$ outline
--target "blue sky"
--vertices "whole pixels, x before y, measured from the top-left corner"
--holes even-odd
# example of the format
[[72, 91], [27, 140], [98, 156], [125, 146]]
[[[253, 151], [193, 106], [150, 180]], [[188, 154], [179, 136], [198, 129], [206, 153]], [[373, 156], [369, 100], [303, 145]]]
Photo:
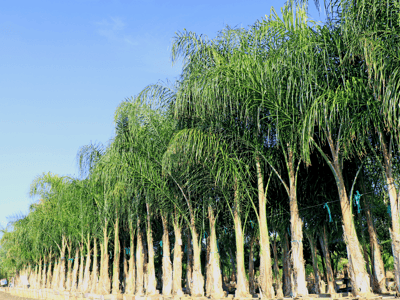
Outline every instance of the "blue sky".
[[[29, 198], [29, 188], [34, 177], [45, 172], [75, 176], [79, 173], [76, 164], [76, 153], [81, 146], [94, 142], [106, 143], [114, 135], [113, 113], [120, 102], [137, 94], [147, 85], [168, 79], [173, 81], [180, 73], [180, 64], [172, 66], [170, 58], [171, 43], [175, 33], [184, 29], [212, 37], [226, 25], [244, 27], [252, 24], [269, 13], [272, 6], [279, 11], [285, 1], [208, 1], [145, 1], [111, 0], [27, 1], [4, 1], [0, 6], [0, 209], [0, 226], [5, 227], [11, 216], [26, 214], [33, 199]], [[314, 4], [310, 4], [309, 13], [314, 20], [322, 19], [315, 8]]]

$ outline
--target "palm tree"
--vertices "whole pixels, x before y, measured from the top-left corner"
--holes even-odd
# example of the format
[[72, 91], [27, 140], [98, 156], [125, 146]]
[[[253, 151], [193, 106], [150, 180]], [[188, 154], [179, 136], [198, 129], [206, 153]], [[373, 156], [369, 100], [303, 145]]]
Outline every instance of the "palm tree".
[[[275, 13], [268, 21], [257, 23], [250, 31], [238, 30], [225, 30], [215, 42], [199, 38], [193, 33], [178, 35], [174, 44], [173, 53], [174, 58], [182, 56], [186, 59], [181, 92], [177, 96], [177, 116], [192, 123], [200, 122], [199, 126], [213, 126], [225, 134], [229, 133], [237, 143], [245, 143], [247, 149], [254, 154], [253, 162], [258, 183], [258, 193], [261, 253], [261, 280], [263, 293], [267, 296], [272, 296], [272, 279], [268, 232], [265, 215], [265, 187], [261, 159], [265, 159], [281, 179], [288, 193], [291, 205], [292, 252], [294, 264], [295, 294], [307, 294], [302, 249], [302, 224], [298, 212], [296, 191], [297, 187], [297, 172], [300, 162], [298, 151], [302, 117], [297, 111], [304, 111], [307, 104], [307, 95], [311, 92], [298, 71], [305, 60], [311, 57], [313, 48], [304, 43], [312, 38], [313, 32], [307, 25], [308, 21], [303, 10], [298, 9], [295, 17], [292, 9], [288, 7], [283, 11], [284, 17], [281, 21]], [[279, 146], [283, 152], [289, 181], [285, 181], [283, 175], [268, 157], [267, 152]], [[304, 45], [305, 54], [296, 50], [300, 42]], [[243, 76], [251, 70], [251, 76]], [[228, 128], [236, 128], [232, 133]], [[294, 59], [287, 59], [290, 54]], [[296, 100], [300, 98], [302, 102]]]

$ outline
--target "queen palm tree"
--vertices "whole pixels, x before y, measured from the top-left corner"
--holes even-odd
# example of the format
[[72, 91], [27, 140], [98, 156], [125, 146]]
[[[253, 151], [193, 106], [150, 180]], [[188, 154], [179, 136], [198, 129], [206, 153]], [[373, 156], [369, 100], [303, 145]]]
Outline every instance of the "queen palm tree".
[[[295, 15], [292, 8], [287, 7], [283, 12], [284, 18], [280, 19], [274, 11], [268, 21], [257, 23], [250, 31], [238, 30], [227, 30], [221, 34], [220, 39], [209, 42], [205, 39], [198, 38], [194, 33], [185, 33], [177, 37], [173, 50], [173, 57], [181, 55], [187, 60], [184, 71], [182, 89], [177, 98], [177, 115], [183, 119], [199, 123], [203, 126], [219, 126], [227, 133], [229, 127], [244, 130], [231, 133], [236, 141], [244, 143], [254, 156], [253, 160], [258, 182], [261, 255], [261, 280], [263, 293], [267, 296], [271, 296], [272, 278], [267, 225], [265, 215], [265, 187], [261, 159], [265, 159], [281, 179], [289, 196], [291, 206], [292, 252], [294, 264], [295, 294], [307, 294], [302, 249], [302, 226], [298, 212], [296, 191], [297, 187], [297, 171], [300, 164], [299, 149], [300, 142], [297, 138], [301, 129], [302, 116], [298, 112], [304, 111], [308, 101], [306, 95], [312, 92], [299, 71], [306, 59], [312, 58], [314, 49], [309, 41], [314, 36], [304, 12], [299, 8]], [[283, 152], [289, 181], [286, 183], [285, 176], [277, 168], [267, 154], [278, 146]], [[304, 45], [305, 54], [296, 50], [300, 44]], [[251, 70], [251, 76], [243, 76]]]

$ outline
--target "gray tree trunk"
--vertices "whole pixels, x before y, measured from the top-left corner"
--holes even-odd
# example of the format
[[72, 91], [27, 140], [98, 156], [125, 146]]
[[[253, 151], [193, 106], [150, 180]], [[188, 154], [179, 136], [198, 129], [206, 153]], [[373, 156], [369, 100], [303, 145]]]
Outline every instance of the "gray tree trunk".
[[144, 294], [144, 253], [143, 240], [141, 230], [141, 221], [139, 217], [138, 216], [137, 223], [137, 238], [136, 259], [136, 295], [141, 296], [145, 295]]
[[325, 224], [319, 237], [319, 239], [324, 258], [325, 262], [326, 273], [327, 285], [327, 293], [331, 294], [335, 293], [335, 284], [334, 280], [335, 280], [332, 268], [330, 255], [328, 246], [328, 242], [326, 229]]
[[284, 283], [283, 288], [283, 292], [286, 297], [291, 297], [293, 296], [292, 287], [292, 272], [290, 260], [289, 246], [289, 242], [288, 235], [286, 232], [284, 236], [283, 247], [283, 260], [282, 258], [283, 264], [283, 277]]
[[155, 274], [154, 257], [153, 239], [152, 232], [150, 216], [151, 215], [150, 208], [148, 203], [146, 203], [147, 213], [147, 226], [146, 231], [148, 248], [147, 251], [148, 258], [147, 269], [147, 277], [146, 294], [151, 296], [152, 295], [158, 294], [158, 292], [156, 288], [156, 283], [157, 283]]
[[274, 298], [274, 291], [272, 283], [272, 269], [270, 247], [269, 234], [267, 222], [266, 211], [266, 199], [264, 187], [264, 182], [261, 167], [258, 156], [256, 159], [256, 165], [258, 185], [259, 214], [260, 246], [260, 266], [259, 285], [262, 292], [262, 297], [270, 298]]
[[276, 285], [276, 297], [280, 299], [284, 297], [282, 287], [282, 282], [279, 271], [278, 260], [277, 248], [276, 239], [276, 234], [275, 237], [273, 246], [274, 264], [275, 279]]
[[189, 232], [187, 235], [187, 260], [186, 279], [186, 292], [190, 294], [192, 293], [193, 273], [193, 261], [192, 246], [191, 235]]
[[97, 239], [95, 236], [94, 240], [93, 251], [93, 259], [92, 278], [91, 289], [91, 293], [94, 294], [97, 292], [98, 288], [99, 275], [98, 270], [98, 254]]
[[172, 264], [170, 254], [170, 244], [169, 237], [168, 222], [167, 217], [161, 214], [163, 229], [162, 244], [163, 253], [162, 264], [162, 294], [165, 296], [170, 296], [172, 293], [173, 279], [172, 268]]
[[308, 232], [306, 234], [310, 244], [310, 248], [312, 257], [312, 262], [314, 274], [314, 292], [315, 294], [319, 294], [322, 292], [321, 289], [320, 272], [318, 266], [317, 251], [316, 242], [315, 242], [313, 234]]
[[[88, 293], [90, 290], [90, 273], [91, 257], [90, 238], [89, 233], [87, 238], [86, 245], [87, 252], [86, 256], [86, 260], [83, 278], [82, 289], [81, 291], [84, 293]], [[94, 257], [93, 260], [96, 260], [96, 257]]]
[[[237, 190], [237, 181], [235, 178], [234, 197], [234, 202], [233, 213], [235, 233], [236, 249], [237, 276], [236, 288], [235, 295], [236, 298], [251, 298], [249, 291], [249, 286], [247, 278], [245, 269], [244, 250], [244, 235], [241, 222], [241, 217], [238, 191]], [[265, 291], [262, 292], [265, 293]]]
[[125, 294], [130, 295], [134, 295], [136, 287], [136, 278], [135, 274], [136, 270], [135, 263], [135, 252], [134, 243], [135, 233], [133, 227], [132, 221], [129, 222], [130, 238], [130, 257], [128, 265], [129, 270], [128, 271], [128, 276]]
[[173, 222], [175, 238], [174, 250], [173, 267], [173, 284], [172, 288], [173, 294], [179, 296], [183, 296], [182, 285], [182, 244], [183, 246], [181, 228], [179, 221], [179, 217], [175, 211], [175, 214]]
[[83, 282], [84, 272], [84, 262], [85, 258], [83, 254], [84, 246], [84, 242], [83, 239], [80, 245], [80, 257], [76, 259], [80, 259], [79, 268], [78, 282], [77, 289], [80, 291], [82, 291]]
[[292, 291], [294, 296], [304, 296], [308, 294], [305, 272], [305, 264], [303, 254], [303, 223], [299, 215], [298, 205], [297, 201], [296, 180], [296, 172], [294, 163], [293, 154], [289, 148], [288, 162], [289, 180], [290, 183], [289, 188], [290, 214], [291, 244], [291, 250], [292, 272], [293, 280]]
[[211, 282], [209, 294], [212, 298], [216, 299], [224, 297], [224, 293], [222, 287], [222, 278], [220, 266], [220, 258], [218, 250], [217, 240], [216, 233], [216, 218], [213, 210], [210, 205], [208, 208], [208, 213], [210, 225], [210, 229], [209, 246], [210, 244], [209, 253], [209, 258], [208, 263], [210, 271], [208, 275], [207, 280]]
[[119, 221], [118, 210], [116, 213], [116, 218], [114, 226], [114, 251], [113, 264], [112, 285], [112, 293], [113, 295], [117, 295], [121, 294], [120, 287], [120, 256], [120, 251], [119, 230]]
[[60, 256], [61, 256], [59, 268], [58, 273], [58, 281], [59, 279], [58, 286], [58, 290], [60, 291], [64, 291], [65, 289], [65, 258], [66, 242], [66, 238], [63, 234], [62, 239], [61, 251]]
[[76, 291], [77, 289], [77, 278], [79, 266], [79, 248], [77, 247], [75, 252], [75, 256], [73, 259], [73, 270], [71, 276], [71, 291]]

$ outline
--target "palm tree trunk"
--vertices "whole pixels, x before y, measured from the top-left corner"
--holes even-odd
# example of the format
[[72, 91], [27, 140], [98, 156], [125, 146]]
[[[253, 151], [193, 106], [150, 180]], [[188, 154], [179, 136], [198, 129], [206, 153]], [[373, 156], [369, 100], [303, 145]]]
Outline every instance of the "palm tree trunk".
[[39, 261], [39, 266], [37, 276], [37, 288], [40, 289], [42, 284], [42, 270], [43, 260], [41, 257]]
[[255, 235], [252, 235], [249, 246], [249, 290], [250, 294], [255, 295], [255, 286], [254, 277], [255, 273], [254, 268], [254, 253], [253, 249], [254, 247]]
[[314, 292], [315, 294], [319, 294], [322, 292], [321, 289], [320, 274], [318, 266], [317, 251], [316, 243], [315, 241], [312, 233], [306, 233], [308, 239], [310, 244], [310, 248], [311, 252], [313, 269], [314, 273]]
[[365, 267], [365, 263], [358, 238], [355, 229], [354, 222], [349, 201], [348, 199], [342, 174], [337, 161], [335, 164], [338, 181], [338, 186], [341, 209], [342, 210], [344, 235], [345, 241], [348, 247], [348, 252], [349, 268], [351, 272], [351, 276], [353, 291], [354, 295], [369, 295], [370, 291], [370, 287], [369, 278]]
[[71, 244], [70, 240], [67, 244], [68, 255], [67, 268], [67, 275], [66, 286], [66, 290], [69, 291], [71, 290], [71, 286], [72, 272], [72, 267], [71, 250]]
[[276, 242], [276, 234], [275, 236], [273, 246], [274, 265], [275, 278], [276, 286], [276, 297], [279, 299], [283, 298], [282, 281], [280, 275], [278, 263], [277, 245]]
[[78, 282], [77, 289], [78, 291], [82, 291], [83, 282], [84, 270], [84, 258], [85, 258], [83, 254], [84, 246], [84, 241], [82, 238], [82, 241], [80, 245], [80, 257], [76, 259], [80, 259], [79, 268]]
[[366, 265], [361, 250], [361, 246], [356, 233], [355, 229], [353, 216], [344, 181], [342, 173], [342, 161], [339, 156], [340, 149], [339, 146], [334, 144], [332, 137], [329, 132], [327, 139], [328, 144], [331, 150], [332, 158], [332, 162], [326, 159], [331, 168], [335, 178], [338, 191], [342, 215], [344, 239], [348, 250], [348, 257], [350, 274], [352, 286], [353, 294], [361, 296], [368, 296], [370, 293], [370, 281], [366, 269]]
[[123, 288], [122, 292], [125, 293], [126, 293], [127, 289], [127, 285], [128, 273], [129, 272], [128, 267], [127, 251], [125, 243], [125, 240], [123, 240], [122, 245], [122, 250], [123, 268], [123, 275], [122, 284]]
[[297, 200], [297, 193], [296, 174], [293, 155], [292, 151], [289, 148], [288, 153], [288, 159], [289, 181], [290, 182], [289, 189], [290, 215], [291, 241], [291, 258], [293, 265], [292, 276], [293, 274], [293, 280], [292, 291], [294, 296], [304, 296], [308, 294], [305, 272], [305, 263], [303, 257], [303, 223], [299, 215], [298, 205]]
[[98, 291], [96, 291], [100, 294], [106, 295], [110, 294], [110, 286], [111, 284], [109, 276], [109, 261], [108, 244], [109, 236], [108, 238], [107, 226], [105, 225], [103, 229], [103, 240], [101, 246], [101, 252], [100, 273], [100, 277], [98, 287]]
[[52, 262], [51, 264], [52, 256], [52, 249], [50, 249], [50, 251], [48, 259], [49, 263], [48, 264], [48, 269], [47, 274], [46, 285], [45, 287], [49, 289], [51, 288], [52, 278]]
[[74, 264], [71, 281], [71, 291], [76, 291], [77, 289], [77, 278], [79, 266], [79, 248], [76, 248], [75, 256], [73, 259]]
[[[81, 287], [82, 287], [81, 291], [84, 293], [88, 293], [90, 290], [90, 274], [91, 256], [90, 242], [90, 238], [89, 234], [88, 234], [86, 247], [87, 251], [85, 268], [83, 278], [83, 282]], [[93, 263], [93, 272], [95, 272], [95, 264]], [[93, 262], [96, 261], [97, 259], [95, 256], [93, 259]], [[97, 249], [97, 244], [96, 247]], [[96, 267], [97, 269], [97, 264]]]
[[290, 261], [289, 246], [289, 242], [288, 235], [286, 232], [284, 236], [283, 247], [283, 277], [284, 282], [283, 288], [283, 292], [286, 297], [288, 297], [288, 296], [292, 297], [293, 294], [292, 289], [292, 271]]
[[325, 262], [326, 273], [327, 285], [327, 293], [331, 294], [335, 293], [334, 278], [334, 276], [332, 268], [330, 255], [328, 247], [328, 242], [326, 230], [326, 226], [324, 225], [321, 233], [319, 237], [319, 239], [324, 258]]
[[194, 218], [191, 225], [191, 231], [193, 243], [193, 264], [192, 277], [191, 296], [195, 297], [199, 297], [204, 295], [204, 278], [201, 271], [201, 240], [198, 234], [194, 224]]
[[233, 254], [232, 251], [231, 247], [228, 246], [228, 252], [230, 259], [231, 264], [232, 272], [230, 275], [230, 277], [229, 281], [233, 281], [236, 282], [237, 278], [236, 273], [237, 275], [236, 268], [236, 262]]
[[385, 174], [389, 197], [390, 203], [392, 224], [392, 228], [389, 229], [392, 242], [392, 250], [394, 261], [394, 270], [397, 289], [398, 293], [400, 293], [400, 218], [398, 198], [398, 194], [396, 190], [395, 181], [392, 172], [392, 138], [389, 142], [389, 145], [387, 145], [382, 132], [379, 133], [383, 153]]
[[34, 282], [34, 275], [33, 273], [34, 267], [33, 267], [30, 265], [29, 265], [27, 274], [29, 282], [31, 288], [33, 288]]
[[156, 283], [157, 283], [155, 274], [154, 257], [153, 239], [152, 232], [150, 214], [150, 208], [148, 203], [146, 203], [147, 213], [147, 228], [146, 232], [147, 236], [147, 241], [148, 247], [147, 251], [148, 255], [147, 274], [147, 279], [146, 294], [149, 295], [153, 295], [158, 294], [158, 292], [156, 288]]
[[43, 261], [42, 277], [42, 282], [40, 287], [41, 289], [46, 287], [46, 277], [47, 265], [46, 267], [47, 263], [47, 258], [48, 257], [44, 256]]
[[370, 260], [367, 248], [365, 237], [363, 230], [364, 228], [360, 212], [358, 215], [358, 220], [361, 227], [362, 228], [360, 232], [361, 244], [363, 252], [365, 263], [366, 261], [366, 268], [368, 275], [370, 279], [370, 285], [373, 289], [373, 276], [372, 276]]
[[173, 279], [172, 272], [172, 265], [170, 257], [170, 244], [169, 237], [168, 224], [167, 217], [161, 213], [162, 223], [163, 227], [162, 246], [163, 251], [162, 256], [163, 254], [162, 263], [162, 294], [165, 296], [170, 296], [172, 292]]
[[28, 274], [29, 281], [30, 285], [30, 288], [34, 288], [35, 281], [34, 276], [35, 278], [34, 273], [34, 266], [33, 268], [30, 264], [28, 271], [29, 269]]
[[191, 296], [199, 297], [204, 295], [204, 278], [201, 271], [201, 237], [198, 235], [195, 224], [195, 217], [193, 209], [191, 204], [191, 200], [188, 201], [189, 205], [190, 225], [191, 239], [192, 237], [193, 261], [192, 259], [193, 265], [191, 283], [190, 289], [191, 291]]
[[363, 236], [362, 243], [362, 247], [365, 263], [366, 261], [366, 268], [368, 275], [370, 279], [370, 285], [372, 288], [373, 290], [373, 277], [372, 273], [370, 260], [369, 256], [366, 242]]
[[182, 286], [182, 238], [181, 227], [179, 223], [179, 218], [175, 210], [175, 214], [174, 218], [173, 223], [175, 238], [174, 248], [173, 269], [173, 279], [172, 290], [174, 295], [181, 296], [183, 295]]
[[239, 197], [237, 189], [237, 179], [235, 179], [234, 196], [234, 204], [233, 213], [235, 233], [236, 249], [237, 276], [236, 288], [235, 295], [236, 298], [250, 298], [248, 281], [246, 276], [244, 254], [244, 236], [241, 223]]
[[92, 277], [91, 290], [90, 290], [92, 294], [96, 293], [98, 289], [98, 279], [99, 281], [98, 274], [98, 257], [97, 259], [98, 254], [97, 239], [95, 236], [94, 240], [93, 251], [93, 258]]
[[218, 250], [217, 240], [216, 233], [216, 218], [213, 210], [211, 206], [208, 207], [208, 212], [210, 227], [210, 235], [209, 239], [210, 249], [209, 265], [210, 269], [209, 277], [207, 277], [207, 281], [211, 281], [209, 294], [213, 299], [224, 298], [224, 293], [222, 287], [222, 278], [220, 266], [220, 258]]
[[210, 257], [210, 251], [211, 253], [210, 246], [210, 237], [209, 235], [206, 239], [206, 254], [205, 261], [206, 259], [205, 266], [205, 296], [207, 297], [211, 297], [212, 281], [212, 273]]
[[58, 280], [59, 274], [59, 269], [61, 266], [61, 260], [59, 264], [56, 260], [53, 271], [53, 277], [51, 287], [53, 290], [57, 290], [59, 286], [59, 278]]
[[36, 289], [40, 289], [41, 281], [41, 275], [42, 263], [42, 259], [40, 259], [39, 262], [39, 264], [36, 270]]
[[59, 280], [58, 287], [59, 291], [64, 291], [65, 289], [65, 258], [66, 242], [66, 238], [63, 234], [62, 239], [61, 254], [60, 252], [61, 257], [58, 274], [59, 274], [58, 279]]
[[32, 279], [32, 286], [35, 290], [37, 287], [37, 276], [38, 266], [36, 265], [33, 272]]
[[266, 213], [266, 200], [264, 188], [264, 183], [259, 159], [257, 156], [256, 161], [256, 165], [258, 184], [259, 211], [259, 218], [260, 240], [260, 269], [259, 282], [260, 288], [262, 292], [262, 296], [268, 298], [274, 298], [274, 292], [272, 282], [272, 269], [270, 247], [269, 236]]
[[114, 253], [112, 283], [112, 294], [117, 295], [121, 293], [120, 290], [119, 283], [120, 271], [119, 267], [120, 261], [120, 251], [119, 230], [119, 218], [118, 211], [116, 211], [116, 218], [114, 226]]
[[[144, 259], [143, 271], [144, 277], [144, 290], [147, 295], [148, 274], [147, 276], [147, 273], [148, 259], [147, 242], [145, 241], [143, 241], [143, 245]], [[146, 240], [147, 238], [147, 233], [146, 235]]]
[[187, 235], [187, 260], [186, 279], [186, 292], [190, 294], [192, 293], [193, 273], [193, 261], [192, 246], [191, 235], [189, 232]]
[[[370, 206], [366, 204], [366, 202], [364, 199], [364, 211], [366, 216], [369, 236], [370, 241], [370, 245], [372, 265], [372, 274], [373, 280], [375, 284], [372, 285], [374, 292], [379, 293], [383, 293], [387, 292], [386, 287], [384, 266], [381, 253], [379, 243], [378, 245], [377, 234], [373, 222]], [[363, 194], [367, 194], [366, 193], [364, 182], [362, 184]], [[361, 178], [363, 182], [363, 177], [361, 177]]]
[[137, 238], [136, 259], [136, 272], [137, 270], [136, 277], [136, 293], [139, 297], [144, 295], [144, 253], [142, 235], [140, 225], [141, 222], [139, 216], [137, 219]]
[[375, 282], [375, 288], [374, 292], [379, 293], [383, 293], [387, 292], [385, 279], [386, 279], [383, 261], [379, 245], [377, 240], [377, 236], [369, 209], [366, 213], [367, 215], [368, 229], [370, 238], [371, 256], [373, 268], [373, 274]]
[[130, 239], [130, 257], [128, 266], [129, 268], [128, 272], [127, 287], [125, 293], [125, 294], [132, 295], [135, 293], [136, 283], [136, 278], [135, 274], [136, 270], [135, 265], [135, 258], [134, 245], [135, 231], [134, 231], [132, 222], [131, 219], [129, 223]]

